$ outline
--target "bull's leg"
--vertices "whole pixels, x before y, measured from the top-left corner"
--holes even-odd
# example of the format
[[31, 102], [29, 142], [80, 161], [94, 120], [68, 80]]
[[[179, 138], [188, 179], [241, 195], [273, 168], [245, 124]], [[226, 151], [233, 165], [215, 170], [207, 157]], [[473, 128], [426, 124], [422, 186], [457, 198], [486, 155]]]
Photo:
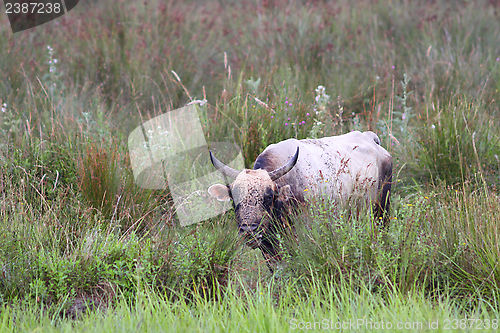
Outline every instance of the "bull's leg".
[[381, 228], [387, 230], [389, 226], [389, 218], [390, 220], [389, 211], [390, 204], [389, 200], [389, 196], [388, 195], [386, 197], [382, 197], [382, 199], [386, 201], [379, 203], [375, 203], [374, 211], [374, 215], [375, 221]]
[[276, 251], [274, 246], [269, 241], [265, 240], [266, 241], [263, 241], [260, 247], [261, 250], [264, 258], [269, 269], [271, 273], [274, 273], [274, 271], [277, 265], [282, 259], [281, 255]]
[[275, 269], [277, 268], [278, 264], [281, 260], [281, 258], [279, 255], [273, 256], [268, 253], [264, 252], [263, 253], [264, 257], [266, 261], [266, 263], [271, 273], [274, 273]]
[[379, 222], [384, 229], [387, 229], [389, 225], [389, 219], [390, 199], [392, 179], [392, 163], [387, 166], [387, 170], [384, 170], [385, 175], [385, 179], [381, 182], [381, 186], [379, 190], [379, 201], [375, 205], [375, 217], [377, 222]]

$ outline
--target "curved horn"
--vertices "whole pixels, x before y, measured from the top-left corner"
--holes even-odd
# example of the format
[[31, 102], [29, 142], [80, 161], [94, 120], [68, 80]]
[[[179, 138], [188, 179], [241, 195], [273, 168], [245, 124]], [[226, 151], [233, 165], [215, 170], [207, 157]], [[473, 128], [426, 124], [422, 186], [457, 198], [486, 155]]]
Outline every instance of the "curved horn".
[[295, 154], [286, 164], [279, 168], [269, 173], [270, 178], [271, 176], [271, 180], [275, 181], [276, 180], [288, 173], [295, 165], [298, 159], [299, 152], [299, 148], [298, 146]]
[[225, 165], [217, 159], [214, 156], [210, 149], [210, 155], [211, 161], [214, 167], [223, 174], [234, 180], [235, 180], [238, 175], [240, 172], [230, 167]]

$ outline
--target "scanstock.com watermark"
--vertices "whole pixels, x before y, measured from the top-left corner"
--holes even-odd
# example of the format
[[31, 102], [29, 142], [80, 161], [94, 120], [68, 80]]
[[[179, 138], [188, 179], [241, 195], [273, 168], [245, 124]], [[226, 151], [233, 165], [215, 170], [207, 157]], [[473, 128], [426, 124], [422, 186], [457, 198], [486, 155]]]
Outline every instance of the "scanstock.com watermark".
[[[185, 226], [214, 217], [230, 209], [231, 205], [227, 202], [220, 202], [211, 197], [207, 190], [212, 184], [226, 181], [221, 173], [215, 170], [211, 162], [207, 143], [198, 113], [202, 108], [206, 108], [206, 101], [193, 101], [185, 107], [168, 112], [145, 122], [130, 133], [128, 140], [130, 159], [136, 185], [145, 189], [168, 189], [174, 201], [174, 208], [181, 225]], [[212, 142], [209, 147], [233, 168], [240, 170], [244, 168], [244, 159], [238, 146], [229, 142]]]
[[41, 1], [37, 0], [3, 0], [6, 13], [9, 19], [12, 31], [15, 33], [39, 26], [62, 16], [74, 8], [79, 2], [79, 0], [45, 0]]
[[409, 331], [434, 330], [447, 330], [454, 331], [459, 329], [463, 330], [468, 329], [481, 330], [483, 329], [488, 330], [492, 329], [496, 331], [499, 327], [499, 322], [498, 318], [492, 319], [464, 318], [447, 319], [441, 320], [437, 319], [426, 321], [401, 321], [395, 322], [379, 320], [381, 321], [375, 321], [365, 318], [353, 319], [345, 321], [337, 321], [329, 319], [325, 319], [318, 321], [301, 321], [297, 319], [291, 319], [289, 323], [291, 330], [351, 330], [384, 331]]
[[362, 329], [367, 330], [401, 330], [405, 329], [410, 330], [421, 330], [425, 327], [428, 328], [428, 323], [419, 321], [409, 322], [400, 322], [394, 323], [387, 321], [374, 321], [367, 319], [352, 319], [345, 321], [337, 321], [328, 319], [324, 319], [319, 321], [302, 321], [295, 319], [290, 319], [290, 329], [295, 330], [358, 330]]

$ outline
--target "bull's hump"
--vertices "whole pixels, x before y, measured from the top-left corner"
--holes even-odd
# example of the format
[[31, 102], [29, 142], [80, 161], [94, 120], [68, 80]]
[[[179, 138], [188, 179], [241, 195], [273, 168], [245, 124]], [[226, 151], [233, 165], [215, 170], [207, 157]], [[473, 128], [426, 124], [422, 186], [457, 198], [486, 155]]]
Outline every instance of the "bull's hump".
[[[295, 154], [297, 148], [300, 144], [299, 140], [293, 139], [288, 139], [278, 143], [269, 145], [257, 158], [254, 164], [253, 170], [262, 169], [270, 172], [282, 166]], [[299, 160], [300, 158], [300, 152], [299, 154]]]
[[255, 170], [262, 169], [268, 171], [266, 172], [270, 172], [276, 169], [278, 161], [277, 162], [277, 157], [269, 151], [265, 151], [259, 155], [255, 161], [253, 169]]

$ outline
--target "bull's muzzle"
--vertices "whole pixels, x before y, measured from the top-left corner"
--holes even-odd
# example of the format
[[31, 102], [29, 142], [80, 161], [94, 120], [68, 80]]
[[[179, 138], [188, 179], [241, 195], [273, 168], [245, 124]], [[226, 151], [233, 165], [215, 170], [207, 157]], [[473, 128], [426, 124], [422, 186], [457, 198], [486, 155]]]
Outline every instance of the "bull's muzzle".
[[260, 223], [252, 223], [250, 224], [242, 224], [239, 229], [239, 233], [246, 241], [246, 245], [247, 245], [254, 249], [260, 246], [260, 245], [262, 241], [262, 234], [259, 229], [260, 225]]

